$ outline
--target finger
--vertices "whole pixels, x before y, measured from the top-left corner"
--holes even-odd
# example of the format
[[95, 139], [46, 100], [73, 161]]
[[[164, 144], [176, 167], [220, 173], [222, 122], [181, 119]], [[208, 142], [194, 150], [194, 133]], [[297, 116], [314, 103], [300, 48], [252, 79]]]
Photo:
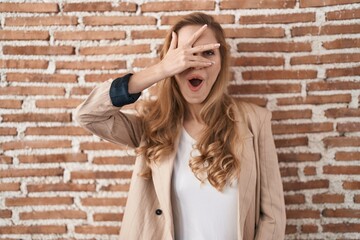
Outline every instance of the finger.
[[204, 25], [198, 30], [194, 33], [187, 43], [190, 46], [192, 46], [196, 41], [202, 34], [206, 29], [207, 28], [207, 24]]
[[214, 63], [210, 62], [195, 61], [191, 61], [190, 63], [189, 61], [188, 68], [191, 68], [205, 67], [209, 67]]
[[201, 45], [194, 47], [190, 49], [190, 53], [192, 53], [192, 54], [206, 51], [219, 48], [220, 46], [220, 44], [218, 43], [214, 43], [216, 44], [211, 44]]
[[172, 37], [169, 49], [175, 49], [177, 45], [177, 36], [175, 32], [173, 30], [172, 35]]
[[209, 63], [213, 64], [214, 62], [206, 58], [205, 57], [192, 55], [188, 60], [192, 62], [200, 62]]

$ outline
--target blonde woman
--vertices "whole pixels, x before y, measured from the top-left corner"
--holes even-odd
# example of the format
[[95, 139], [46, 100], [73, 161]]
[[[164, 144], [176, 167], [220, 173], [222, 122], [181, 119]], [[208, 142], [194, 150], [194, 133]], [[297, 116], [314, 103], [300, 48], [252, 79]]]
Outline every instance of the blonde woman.
[[[124, 216], [121, 226], [120, 239], [129, 240], [149, 239], [160, 240], [217, 240], [284, 239], [286, 218], [282, 185], [271, 128], [271, 112], [255, 105], [235, 100], [226, 93], [229, 76], [229, 53], [222, 28], [211, 16], [201, 13], [194, 13], [183, 17], [174, 25], [165, 39], [160, 62], [144, 70], [102, 83], [93, 90], [88, 97], [76, 110], [75, 118], [80, 125], [102, 138], [115, 143], [126, 145], [136, 149], [137, 157], [133, 173]], [[142, 91], [157, 83], [158, 92], [156, 100], [142, 102], [137, 115], [122, 113], [121, 106], [136, 102]]]

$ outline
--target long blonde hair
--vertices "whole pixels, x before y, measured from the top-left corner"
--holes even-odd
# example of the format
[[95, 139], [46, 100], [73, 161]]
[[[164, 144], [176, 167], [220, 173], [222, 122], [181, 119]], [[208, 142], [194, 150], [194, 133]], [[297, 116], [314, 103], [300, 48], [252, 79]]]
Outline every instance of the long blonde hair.
[[[203, 182], [207, 179], [217, 190], [222, 191], [226, 185], [230, 183], [237, 178], [240, 170], [240, 162], [235, 156], [235, 151], [234, 146], [239, 143], [235, 123], [234, 108], [236, 107], [232, 100], [227, 93], [227, 87], [229, 79], [229, 52], [222, 27], [210, 16], [203, 13], [193, 13], [183, 17], [171, 28], [166, 37], [160, 56], [161, 60], [165, 55], [169, 48], [171, 40], [171, 31], [177, 33], [182, 27], [190, 25], [202, 25], [207, 24], [209, 29], [213, 31], [216, 38], [220, 45], [221, 65], [221, 69], [217, 78], [208, 96], [205, 100], [200, 115], [205, 124], [205, 128], [196, 146], [201, 155], [190, 159], [189, 165], [196, 177]], [[145, 158], [148, 166], [153, 162], [159, 161], [162, 156], [166, 156], [174, 151], [174, 142], [182, 127], [182, 122], [187, 104], [180, 91], [174, 77], [170, 77], [158, 83], [158, 95], [156, 100], [150, 101], [146, 101], [142, 104], [140, 115], [142, 118], [144, 134], [144, 143], [137, 150], [137, 154], [142, 154]], [[149, 166], [144, 171], [142, 175], [149, 178], [151, 174]], [[205, 173], [206, 177], [202, 177]]]

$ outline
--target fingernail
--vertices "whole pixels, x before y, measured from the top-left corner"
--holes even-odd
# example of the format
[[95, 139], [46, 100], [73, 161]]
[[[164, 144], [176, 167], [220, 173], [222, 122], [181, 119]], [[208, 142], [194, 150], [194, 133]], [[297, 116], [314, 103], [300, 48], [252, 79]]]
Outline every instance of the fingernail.
[[207, 24], [206, 24], [204, 25], [203, 26], [203, 27], [207, 27]]
[[214, 45], [216, 46], [214, 47], [220, 47], [220, 44], [218, 43]]

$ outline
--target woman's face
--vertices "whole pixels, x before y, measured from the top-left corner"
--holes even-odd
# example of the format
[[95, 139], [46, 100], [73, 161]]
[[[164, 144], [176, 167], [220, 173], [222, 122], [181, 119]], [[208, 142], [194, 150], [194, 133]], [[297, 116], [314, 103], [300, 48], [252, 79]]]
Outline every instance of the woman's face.
[[[208, 51], [196, 53], [196, 54], [213, 61], [213, 64], [207, 67], [190, 68], [176, 75], [175, 76], [176, 81], [185, 100], [190, 104], [201, 104], [206, 99], [210, 92], [216, 80], [221, 69], [221, 58], [219, 48], [208, 50]], [[199, 25], [189, 25], [180, 29], [178, 33], [178, 47], [179, 47], [187, 43], [187, 42], [195, 32], [202, 27]], [[215, 36], [213, 31], [208, 27], [196, 41], [193, 45], [193, 47], [201, 45], [213, 44], [218, 42]]]

